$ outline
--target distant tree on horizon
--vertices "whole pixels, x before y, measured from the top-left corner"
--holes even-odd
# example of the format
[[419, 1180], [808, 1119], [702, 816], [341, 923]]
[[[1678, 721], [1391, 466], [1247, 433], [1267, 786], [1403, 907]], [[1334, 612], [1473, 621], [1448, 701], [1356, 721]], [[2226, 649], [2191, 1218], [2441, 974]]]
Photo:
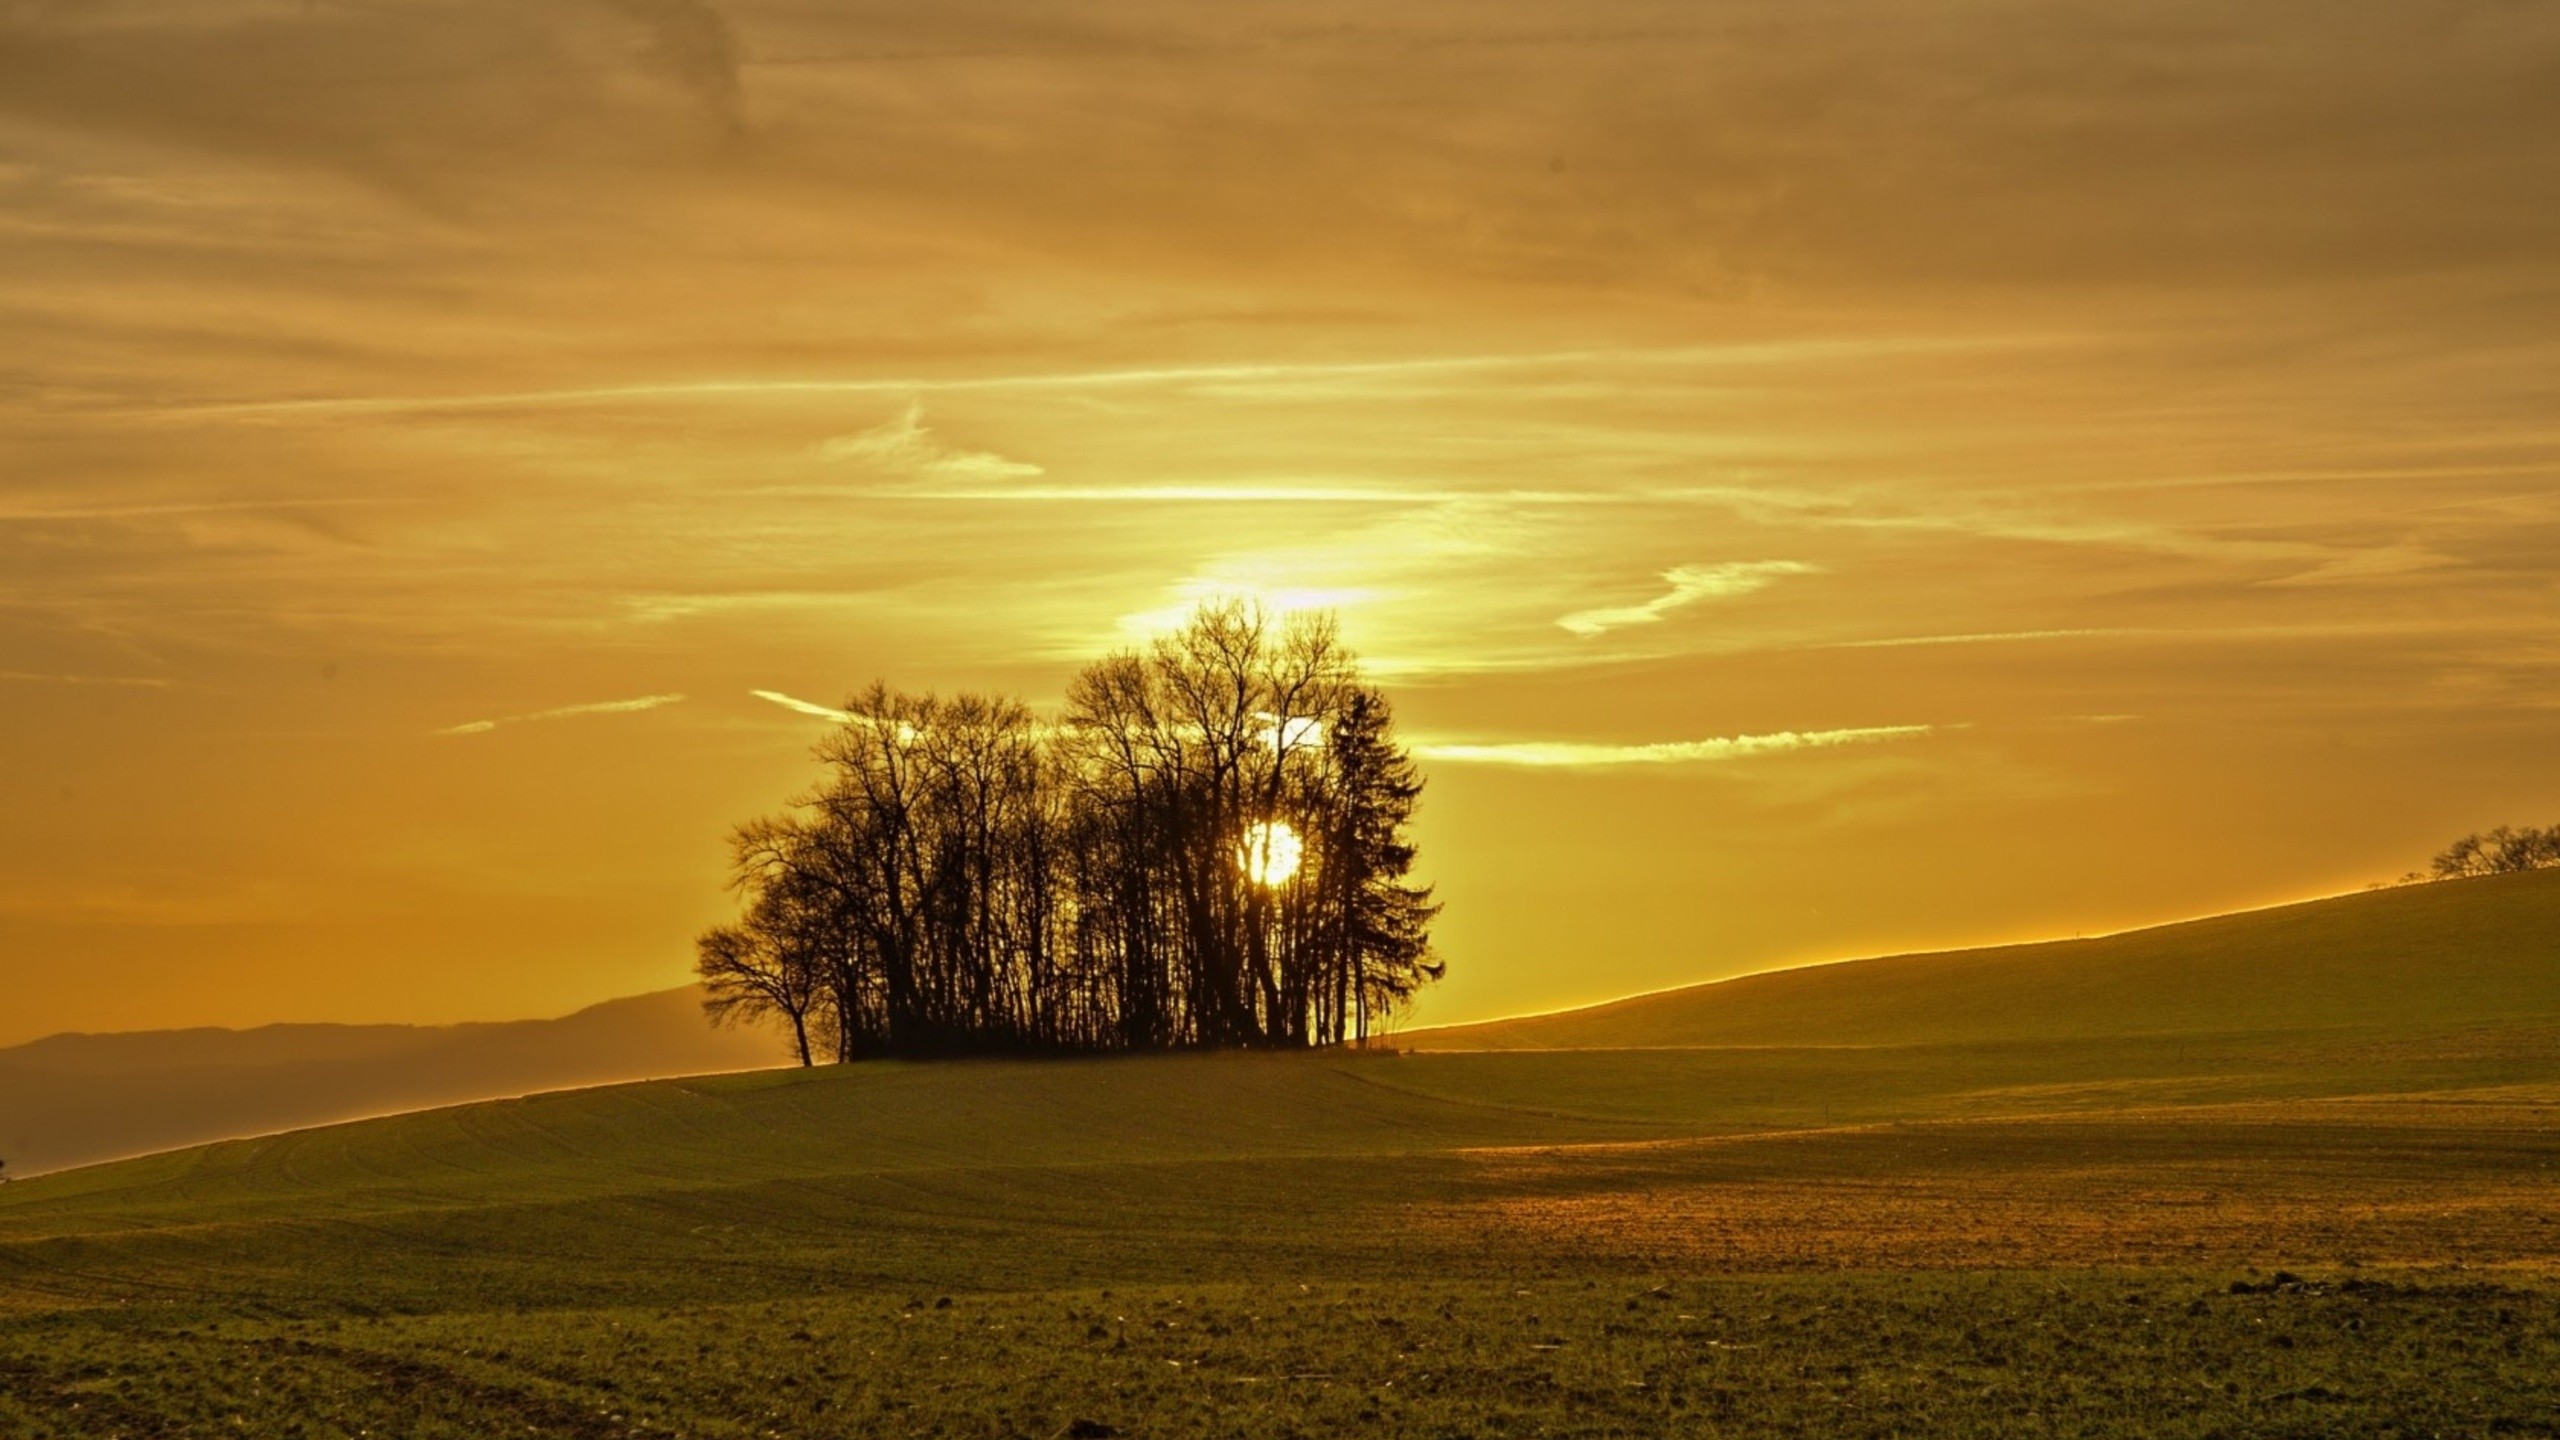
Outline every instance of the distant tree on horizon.
[[2560, 824], [2544, 829], [2500, 826], [2483, 834], [2465, 835], [2433, 858], [2430, 879], [2463, 878], [2560, 867]]
[[1072, 681], [1061, 715], [1045, 720], [1011, 697], [911, 695], [874, 683], [816, 747], [826, 778], [785, 813], [741, 825], [732, 835], [733, 884], [746, 904], [740, 920], [702, 935], [697, 960], [714, 1020], [775, 1016], [789, 1025], [801, 1063], [889, 1055], [1301, 1046], [1360, 1043], [1443, 969], [1430, 953], [1431, 891], [1410, 881], [1415, 851], [1406, 833], [1424, 782], [1395, 739], [1387, 698], [1362, 683], [1328, 616], [1276, 624], [1253, 606], [1203, 605], [1179, 632], [1091, 664]]

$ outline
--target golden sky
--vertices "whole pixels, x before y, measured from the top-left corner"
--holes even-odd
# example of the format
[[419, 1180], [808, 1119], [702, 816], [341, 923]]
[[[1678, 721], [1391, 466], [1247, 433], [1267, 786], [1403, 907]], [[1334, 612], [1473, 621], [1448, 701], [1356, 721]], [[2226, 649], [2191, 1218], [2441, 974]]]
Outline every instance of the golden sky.
[[752, 0], [13, 0], [0, 4], [0, 1044], [64, 1028], [527, 1016], [684, 980], [694, 931], [724, 914], [722, 831], [803, 783], [820, 706], [869, 681], [1057, 696], [1075, 665], [1216, 593], [1338, 608], [1432, 777], [1420, 831], [1451, 971], [1416, 1019], [1470, 1020], [1806, 960], [2107, 928], [2340, 889], [2401, 872], [2465, 829], [2560, 819], [2560, 16], [2547, 4], [1460, 3], [882, 4]]

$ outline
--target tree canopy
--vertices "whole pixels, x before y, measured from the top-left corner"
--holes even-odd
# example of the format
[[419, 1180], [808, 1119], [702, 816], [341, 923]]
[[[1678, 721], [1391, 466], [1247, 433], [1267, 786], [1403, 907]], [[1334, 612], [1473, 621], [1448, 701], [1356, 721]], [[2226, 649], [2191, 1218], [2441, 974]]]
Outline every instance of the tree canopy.
[[2484, 834], [2470, 834], [2454, 842], [2431, 861], [2431, 878], [2448, 879], [2560, 867], [2560, 824], [2546, 829], [2498, 827]]
[[1416, 852], [1407, 834], [1424, 782], [1393, 734], [1389, 701], [1362, 681], [1329, 616], [1276, 621], [1242, 602], [1203, 605], [1177, 633], [1086, 667], [1053, 717], [1001, 695], [915, 696], [874, 683], [816, 747], [824, 778], [783, 812], [739, 826], [731, 840], [740, 918], [700, 937], [697, 957], [713, 1019], [776, 1017], [791, 1030], [800, 1060], [985, 1052], [1308, 1046], [1362, 1042], [1443, 969], [1430, 950], [1431, 890], [1410, 879]]

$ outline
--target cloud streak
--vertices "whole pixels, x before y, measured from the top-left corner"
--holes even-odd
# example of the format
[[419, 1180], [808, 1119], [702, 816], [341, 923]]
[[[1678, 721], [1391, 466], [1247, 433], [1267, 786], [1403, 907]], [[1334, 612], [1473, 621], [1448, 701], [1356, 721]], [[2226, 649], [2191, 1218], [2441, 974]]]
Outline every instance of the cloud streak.
[[470, 722], [434, 731], [437, 736], [458, 736], [484, 734], [505, 726], [594, 715], [640, 713], [683, 702], [687, 697], [682, 694], [659, 694], [628, 699], [580, 704], [524, 714]]
[[1423, 759], [1453, 763], [1538, 768], [1600, 768], [1711, 763], [1791, 752], [1914, 738], [1932, 733], [1932, 725], [1905, 725], [1808, 731], [1789, 731], [1677, 741], [1631, 744], [1571, 742], [1417, 743], [1413, 752]]
[[108, 676], [4, 670], [0, 670], [0, 682], [17, 683], [144, 688], [168, 688], [173, 682], [166, 679], [150, 677]]
[[849, 711], [809, 701], [773, 690], [755, 689], [748, 693], [754, 697], [799, 714], [839, 721], [850, 719]]
[[1556, 619], [1556, 625], [1578, 636], [1592, 637], [1629, 626], [1656, 623], [1675, 610], [1708, 599], [1730, 598], [1764, 589], [1780, 577], [1814, 573], [1817, 567], [1795, 561], [1759, 561], [1676, 567], [1660, 576], [1671, 588], [1665, 593], [1639, 605], [1597, 608], [1574, 612]]
[[2052, 343], [2046, 337], [1947, 337], [1820, 340], [1706, 347], [1525, 351], [1344, 361], [1230, 363], [1025, 372], [987, 375], [721, 379], [420, 395], [340, 395], [142, 407], [130, 412], [174, 417], [305, 413], [367, 415], [692, 401], [711, 402], [842, 395], [911, 395], [944, 393], [1072, 391], [1247, 382], [1291, 383], [1433, 374], [1462, 374], [1615, 365], [1665, 367], [1811, 362], [1844, 356], [1970, 351]]
[[1523, 506], [1569, 506], [1620, 503], [1647, 497], [1555, 491], [1482, 491], [1315, 484], [1299, 485], [1240, 482], [1219, 484], [1037, 486], [990, 490], [955, 489], [913, 493], [903, 498], [926, 500], [1028, 502], [1064, 504], [1301, 504], [1401, 506], [1490, 502]]
[[739, 47], [731, 26], [720, 12], [700, 0], [610, 0], [612, 7], [646, 29], [652, 38], [645, 54], [703, 105], [725, 130], [734, 134], [744, 129]]
[[94, 506], [47, 509], [0, 510], [0, 524], [64, 523], [103, 520], [175, 518], [228, 514], [409, 506], [425, 503], [417, 500], [387, 497], [311, 497], [266, 500], [193, 502]]
[[819, 454], [831, 461], [864, 464], [902, 474], [935, 479], [986, 482], [1043, 475], [1042, 467], [989, 452], [963, 450], [944, 441], [923, 424], [923, 403], [911, 400], [898, 417], [861, 432], [824, 441]]
[[1843, 650], [1882, 649], [1936, 646], [2019, 643], [2051, 640], [2159, 634], [2154, 630], [2124, 627], [2103, 627], [1994, 632], [1975, 632], [1893, 637], [1837, 642], [1815, 648]]

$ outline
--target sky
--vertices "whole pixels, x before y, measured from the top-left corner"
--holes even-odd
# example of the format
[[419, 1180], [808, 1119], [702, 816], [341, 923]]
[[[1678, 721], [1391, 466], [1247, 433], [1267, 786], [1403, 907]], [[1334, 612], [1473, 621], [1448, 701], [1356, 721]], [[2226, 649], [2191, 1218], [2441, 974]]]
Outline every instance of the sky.
[[809, 783], [820, 711], [870, 681], [1056, 700], [1076, 667], [1222, 594], [1336, 611], [1430, 777], [1418, 832], [1449, 971], [1411, 1023], [1479, 1020], [1811, 960], [2098, 931], [2343, 890], [2403, 873], [2464, 831], [2560, 817], [2560, 9], [2503, 3], [1626, 3], [845, 3], [786, 0], [0, 0], [0, 1044], [65, 1029], [535, 1016], [686, 980], [694, 933], [725, 916], [723, 832]]

